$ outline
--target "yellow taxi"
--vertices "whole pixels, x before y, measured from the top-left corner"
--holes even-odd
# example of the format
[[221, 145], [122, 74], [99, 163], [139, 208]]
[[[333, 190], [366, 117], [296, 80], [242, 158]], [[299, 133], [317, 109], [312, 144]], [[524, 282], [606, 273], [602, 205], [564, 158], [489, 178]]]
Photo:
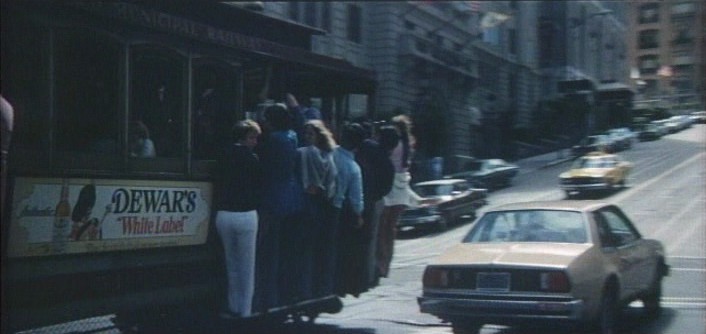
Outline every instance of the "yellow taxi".
[[624, 187], [628, 176], [634, 165], [615, 154], [600, 152], [591, 152], [577, 159], [573, 164], [570, 170], [560, 174], [560, 185], [569, 198], [582, 193], [590, 192], [611, 190], [617, 187]]

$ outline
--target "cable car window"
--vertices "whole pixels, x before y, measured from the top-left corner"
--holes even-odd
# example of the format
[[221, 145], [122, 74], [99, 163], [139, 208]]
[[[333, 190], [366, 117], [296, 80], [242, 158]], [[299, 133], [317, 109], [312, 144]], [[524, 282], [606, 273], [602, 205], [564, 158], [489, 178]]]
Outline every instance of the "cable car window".
[[120, 92], [120, 47], [118, 43], [94, 31], [85, 29], [60, 29], [55, 34], [55, 81], [56, 147], [59, 152], [77, 152], [116, 157], [120, 154], [121, 113]]
[[238, 109], [238, 80], [236, 68], [225, 64], [207, 61], [195, 62], [193, 73], [193, 95], [192, 120], [193, 158], [200, 160], [212, 160], [216, 159], [218, 152], [229, 140], [230, 130], [236, 119], [244, 119], [243, 111]]
[[[185, 59], [174, 52], [158, 47], [136, 47], [131, 51], [130, 78], [130, 121], [128, 131], [131, 135], [130, 154], [133, 158], [150, 158], [157, 157], [178, 158], [184, 156], [185, 142], [184, 119], [185, 114], [184, 109], [186, 97], [184, 88], [185, 82], [184, 77]], [[147, 136], [153, 147], [144, 150], [150, 154], [139, 154], [143, 148], [135, 148], [139, 144], [134, 142], [141, 136]]]
[[[11, 22], [3, 22], [2, 30], [0, 30], [2, 43], [8, 46], [1, 49], [2, 96], [12, 103], [15, 113], [15, 126], [13, 130], [12, 141], [13, 146], [21, 150], [48, 151], [49, 147], [49, 126], [48, 67], [49, 59], [48, 52], [45, 46], [48, 41], [48, 29], [43, 28], [36, 24], [20, 18], [8, 15], [2, 18]], [[27, 161], [41, 163], [37, 159], [47, 157], [34, 154], [27, 154], [33, 157]], [[14, 155], [15, 159], [22, 158], [22, 155]]]

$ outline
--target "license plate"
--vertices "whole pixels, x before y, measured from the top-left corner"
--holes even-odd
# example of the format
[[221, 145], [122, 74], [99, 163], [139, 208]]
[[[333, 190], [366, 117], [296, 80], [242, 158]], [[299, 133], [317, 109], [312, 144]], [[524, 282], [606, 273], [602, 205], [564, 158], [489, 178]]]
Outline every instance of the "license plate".
[[510, 273], [495, 273], [481, 272], [477, 274], [476, 281], [476, 289], [483, 291], [509, 291], [510, 287]]

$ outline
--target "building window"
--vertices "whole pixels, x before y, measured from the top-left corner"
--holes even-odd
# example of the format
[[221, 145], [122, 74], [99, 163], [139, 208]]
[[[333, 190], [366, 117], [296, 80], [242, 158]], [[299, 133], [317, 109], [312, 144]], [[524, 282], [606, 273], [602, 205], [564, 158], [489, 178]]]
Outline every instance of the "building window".
[[671, 10], [672, 15], [674, 16], [678, 16], [693, 15], [696, 11], [695, 3], [691, 2], [683, 2], [685, 3], [680, 3], [672, 5]]
[[682, 93], [693, 92], [694, 90], [694, 86], [692, 78], [688, 78], [689, 74], [683, 74], [688, 77], [686, 77], [677, 79], [672, 81], [672, 85], [677, 92]]
[[659, 22], [659, 3], [650, 3], [646, 4], [640, 6], [639, 11], [639, 16], [638, 21], [640, 24], [655, 23]]
[[509, 29], [508, 32], [508, 38], [509, 50], [510, 54], [517, 54], [517, 47], [516, 30], [514, 29]]
[[362, 24], [362, 18], [361, 7], [356, 5], [348, 5], [348, 24], [347, 28], [348, 39], [352, 41], [357, 43], [361, 43], [362, 39], [362, 30], [361, 32]]
[[554, 37], [555, 32], [554, 25], [550, 21], [546, 21], [541, 23], [539, 27], [539, 39], [540, 43], [539, 48], [539, 59], [540, 65], [544, 67], [549, 66], [553, 63]]
[[300, 19], [300, 5], [299, 1], [293, 1], [289, 3], [289, 8], [288, 14], [290, 19], [298, 22]]
[[321, 28], [327, 31], [331, 31], [331, 3], [329, 2], [323, 2], [322, 5], [321, 21], [322, 25]]
[[74, 152], [117, 157], [121, 152], [120, 140], [122, 115], [120, 98], [121, 94], [121, 48], [118, 42], [91, 30], [85, 29], [60, 29], [55, 34], [55, 83], [56, 149], [63, 152]]
[[694, 68], [693, 64], [685, 64], [683, 65], [677, 65], [673, 66], [673, 68], [677, 76], [681, 75], [694, 73]]
[[652, 29], [650, 30], [639, 31], [639, 46], [638, 44], [639, 49], [643, 49], [658, 48], [659, 46], [659, 31]]
[[690, 45], [693, 41], [693, 33], [692, 29], [688, 26], [684, 25], [679, 25], [675, 30], [674, 34], [674, 38], [671, 43], [676, 46], [683, 45]]
[[310, 26], [318, 26], [317, 17], [317, 2], [305, 2], [305, 9], [304, 14], [305, 24], [306, 24]]
[[639, 63], [638, 65], [641, 74], [651, 75], [649, 74], [656, 74], [659, 67], [659, 61], [657, 55], [647, 55], [639, 57]]
[[405, 19], [404, 25], [406, 30], [413, 31], [415, 30], [416, 26], [413, 22], [406, 20]]

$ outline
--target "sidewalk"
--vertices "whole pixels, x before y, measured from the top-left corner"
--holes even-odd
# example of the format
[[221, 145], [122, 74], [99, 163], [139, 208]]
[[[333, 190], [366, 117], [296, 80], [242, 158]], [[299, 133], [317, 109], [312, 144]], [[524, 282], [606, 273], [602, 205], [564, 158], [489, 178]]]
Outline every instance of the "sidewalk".
[[514, 162], [520, 169], [519, 173], [523, 174], [544, 168], [556, 165], [573, 159], [571, 154], [570, 149], [563, 149], [547, 153], [518, 160]]

